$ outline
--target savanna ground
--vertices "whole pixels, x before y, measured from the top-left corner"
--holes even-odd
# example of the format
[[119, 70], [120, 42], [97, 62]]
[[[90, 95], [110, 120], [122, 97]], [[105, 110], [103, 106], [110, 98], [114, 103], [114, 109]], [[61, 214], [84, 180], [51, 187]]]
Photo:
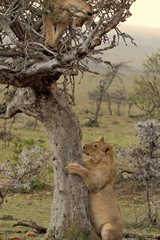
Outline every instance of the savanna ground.
[[[5, 240], [12, 236], [18, 236], [25, 240], [25, 233], [29, 228], [18, 226], [13, 228], [13, 225], [20, 221], [36, 222], [38, 224], [47, 228], [50, 218], [50, 210], [52, 199], [52, 176], [53, 172], [50, 165], [46, 167], [40, 176], [40, 180], [34, 183], [32, 191], [25, 193], [16, 193], [10, 192], [7, 196], [4, 203], [0, 206], [0, 240]], [[121, 117], [116, 115], [116, 106], [114, 106], [114, 114], [110, 116], [104, 103], [103, 105], [99, 122], [99, 127], [94, 127], [90, 128], [85, 126], [85, 124], [88, 120], [88, 116], [85, 110], [92, 110], [94, 107], [93, 103], [90, 104], [87, 94], [89, 90], [95, 89], [95, 87], [98, 83], [96, 80], [97, 76], [90, 75], [81, 80], [77, 80], [75, 96], [76, 96], [75, 100], [76, 104], [74, 108], [78, 116], [82, 126], [83, 136], [83, 144], [96, 139], [100, 136], [104, 136], [106, 140], [114, 145], [115, 150], [122, 147], [124, 148], [132, 146], [136, 141], [133, 130], [133, 127], [135, 120], [127, 117], [127, 106], [123, 105]], [[116, 165], [117, 178], [115, 186], [124, 223], [125, 231], [142, 234], [149, 234], [160, 235], [160, 209], [158, 209], [157, 226], [152, 226], [148, 223], [147, 214], [147, 203], [145, 193], [143, 189], [139, 187], [137, 183], [126, 180], [120, 174], [121, 170], [126, 169], [128, 164], [126, 159], [122, 161], [117, 158]], [[30, 146], [40, 144], [49, 149], [49, 143], [43, 126], [39, 122], [34, 130], [35, 119], [20, 115], [15, 119], [11, 132], [13, 136], [13, 140], [9, 142], [9, 147], [5, 148], [3, 141], [0, 141], [1, 161], [2, 163], [5, 159], [9, 159], [15, 152], [17, 146], [21, 144], [25, 146]], [[131, 90], [132, 81], [128, 79], [124, 81], [127, 89]], [[155, 188], [153, 199], [156, 200], [159, 198], [160, 190]], [[1, 131], [3, 131], [5, 126], [5, 121], [1, 120], [0, 123]], [[6, 125], [9, 129], [12, 120], [8, 120]], [[137, 114], [138, 110], [134, 107], [133, 114]], [[42, 235], [38, 235], [36, 239], [42, 239]]]

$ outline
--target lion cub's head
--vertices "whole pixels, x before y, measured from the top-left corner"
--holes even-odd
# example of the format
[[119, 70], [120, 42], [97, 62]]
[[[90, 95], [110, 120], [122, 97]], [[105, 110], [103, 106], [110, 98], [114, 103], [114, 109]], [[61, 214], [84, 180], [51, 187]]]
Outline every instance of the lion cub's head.
[[104, 160], [109, 161], [113, 161], [113, 149], [111, 145], [105, 142], [104, 138], [103, 137], [99, 137], [101, 138], [96, 141], [88, 144], [85, 144], [83, 148], [83, 152], [87, 155], [91, 157], [94, 161], [96, 163], [103, 159]]

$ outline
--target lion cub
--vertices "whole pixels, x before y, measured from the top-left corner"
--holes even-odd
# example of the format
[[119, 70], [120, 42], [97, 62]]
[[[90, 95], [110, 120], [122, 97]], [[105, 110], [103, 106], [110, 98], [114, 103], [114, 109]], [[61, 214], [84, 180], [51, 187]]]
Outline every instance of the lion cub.
[[78, 175], [82, 178], [89, 191], [89, 205], [90, 219], [93, 226], [96, 230], [101, 236], [102, 240], [121, 240], [123, 233], [123, 226], [121, 216], [118, 205], [113, 186], [115, 172], [114, 165], [114, 161], [113, 150], [111, 145], [105, 142], [103, 136], [99, 140], [85, 145], [82, 151], [91, 158], [85, 160], [85, 168], [76, 163], [72, 163], [68, 165], [66, 169], [70, 173]]
[[47, 13], [43, 14], [43, 30], [45, 37], [45, 45], [50, 47], [57, 48], [60, 39], [71, 23], [72, 22], [74, 22], [76, 27], [82, 27], [83, 24], [92, 16], [93, 12], [91, 4], [87, 2], [84, 0], [43, 0], [43, 6], [45, 10], [46, 8], [46, 12]]

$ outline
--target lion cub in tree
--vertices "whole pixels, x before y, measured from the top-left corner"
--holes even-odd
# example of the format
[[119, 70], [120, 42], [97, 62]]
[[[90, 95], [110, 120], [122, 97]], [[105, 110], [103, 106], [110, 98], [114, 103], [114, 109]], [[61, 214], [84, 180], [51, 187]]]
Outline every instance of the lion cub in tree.
[[76, 26], [81, 28], [83, 24], [92, 16], [93, 12], [91, 4], [88, 3], [84, 0], [44, 0], [43, 3], [44, 10], [46, 10], [46, 12], [43, 16], [43, 30], [45, 37], [45, 45], [48, 46], [55, 48], [57, 47], [60, 39], [66, 30], [70, 23], [74, 21]]
[[90, 219], [93, 226], [100, 235], [103, 240], [121, 240], [123, 233], [123, 226], [121, 216], [118, 205], [113, 186], [114, 178], [115, 174], [114, 163], [114, 159], [112, 146], [104, 141], [104, 138], [101, 137], [99, 140], [85, 145], [82, 151], [91, 158], [85, 160], [85, 168], [76, 163], [72, 163], [68, 165], [66, 169], [70, 173], [79, 175], [83, 180], [89, 191], [89, 200], [88, 198], [89, 203]]

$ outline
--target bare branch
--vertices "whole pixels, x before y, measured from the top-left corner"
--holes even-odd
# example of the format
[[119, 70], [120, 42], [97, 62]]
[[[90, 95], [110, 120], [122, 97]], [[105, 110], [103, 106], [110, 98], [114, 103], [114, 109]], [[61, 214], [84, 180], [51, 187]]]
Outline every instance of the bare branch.
[[[44, 46], [44, 37], [42, 33], [42, 8], [39, 0], [31, 1], [13, 1], [9, 5], [7, 0], [3, 0], [2, 6], [0, 9], [0, 83], [12, 85], [18, 87], [30, 87], [37, 88], [38, 84], [35, 83], [35, 77], [42, 88], [49, 89], [49, 86], [63, 74], [66, 74], [68, 68], [68, 77], [71, 73], [70, 68], [77, 70], [82, 69], [80, 66], [80, 61], [87, 57], [91, 59], [93, 55], [106, 51], [117, 46], [119, 41], [119, 39], [113, 36], [111, 41], [105, 41], [110, 39], [107, 34], [113, 29], [115, 29], [117, 36], [121, 38], [125, 41], [128, 37], [134, 43], [132, 38], [128, 35], [119, 31], [117, 27], [120, 22], [124, 22], [131, 14], [129, 10], [131, 5], [136, 1], [134, 0], [89, 0], [93, 8], [93, 15], [92, 19], [84, 24], [82, 28], [78, 28], [75, 26], [74, 21], [68, 27], [68, 28], [61, 38], [57, 50]], [[46, 88], [46, 80], [49, 75], [49, 83]], [[88, 71], [88, 68], [83, 68], [83, 71]], [[101, 46], [100, 48], [96, 49], [96, 46]], [[106, 44], [101, 45], [102, 41]]]

